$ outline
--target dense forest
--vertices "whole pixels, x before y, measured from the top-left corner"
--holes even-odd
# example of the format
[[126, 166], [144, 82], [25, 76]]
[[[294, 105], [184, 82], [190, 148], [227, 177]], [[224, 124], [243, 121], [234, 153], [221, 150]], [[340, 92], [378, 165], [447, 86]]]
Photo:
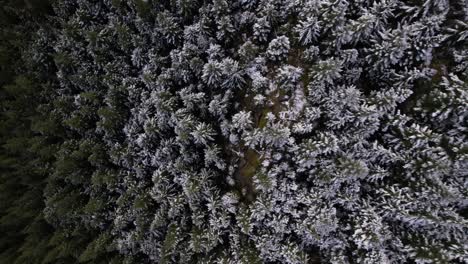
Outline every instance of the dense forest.
[[468, 263], [468, 2], [464, 0], [62, 0], [0, 0], [0, 264], [149, 263], [384, 263]]

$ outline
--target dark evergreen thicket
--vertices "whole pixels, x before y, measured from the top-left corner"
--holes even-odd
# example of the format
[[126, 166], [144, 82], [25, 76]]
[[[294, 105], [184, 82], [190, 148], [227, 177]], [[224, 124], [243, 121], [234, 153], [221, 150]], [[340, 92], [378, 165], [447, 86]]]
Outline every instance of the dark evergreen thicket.
[[467, 140], [468, 70], [468, 4], [462, 0], [363, 0], [355, 1], [335, 0], [163, 0], [74, 0], [52, 1], [28, 0], [0, 0], [0, 263], [410, 263], [468, 263], [468, 144]]
[[34, 30], [29, 23], [24, 23], [23, 17], [27, 16], [32, 25], [32, 20], [40, 20], [44, 15], [41, 11], [35, 12], [20, 1], [1, 1], [0, 60], [1, 70], [0, 83], [1, 111], [0, 128], [1, 136], [0, 143], [1, 147], [0, 158], [0, 253], [0, 263], [29, 263], [36, 259], [44, 258], [48, 249], [47, 242], [53, 232], [51, 226], [45, 222], [41, 213], [44, 208], [43, 193], [47, 171], [43, 166], [44, 162], [50, 157], [51, 153], [45, 153], [41, 157], [38, 152], [45, 150], [40, 136], [32, 130], [32, 125], [40, 119], [36, 111], [39, 102], [37, 100], [41, 88], [35, 82], [35, 73], [29, 71], [22, 58], [23, 52], [32, 41], [31, 34]]
[[[0, 18], [0, 63], [1, 67], [0, 82], [1, 115], [0, 126], [0, 258], [1, 264], [26, 263], [111, 263], [111, 259], [119, 262], [112, 250], [107, 248], [110, 242], [99, 235], [95, 230], [80, 226], [75, 227], [57, 226], [46, 218], [47, 213], [45, 201], [47, 202], [46, 187], [58, 169], [53, 166], [57, 161], [57, 152], [67, 137], [61, 124], [61, 120], [52, 115], [53, 110], [47, 108], [56, 88], [56, 67], [52, 60], [50, 50], [46, 43], [39, 43], [37, 32], [51, 27], [49, 16], [55, 15], [48, 1], [1, 1]], [[57, 210], [62, 213], [73, 208], [73, 200], [63, 200]]]

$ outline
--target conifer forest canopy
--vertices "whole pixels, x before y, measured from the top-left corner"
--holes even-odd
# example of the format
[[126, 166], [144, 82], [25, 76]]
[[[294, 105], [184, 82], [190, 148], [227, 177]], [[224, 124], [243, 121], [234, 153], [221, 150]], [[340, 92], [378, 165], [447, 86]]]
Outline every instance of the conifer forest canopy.
[[220, 263], [227, 264], [288, 263], [381, 264], [468, 263], [468, 0], [0, 0], [0, 264], [85, 264]]

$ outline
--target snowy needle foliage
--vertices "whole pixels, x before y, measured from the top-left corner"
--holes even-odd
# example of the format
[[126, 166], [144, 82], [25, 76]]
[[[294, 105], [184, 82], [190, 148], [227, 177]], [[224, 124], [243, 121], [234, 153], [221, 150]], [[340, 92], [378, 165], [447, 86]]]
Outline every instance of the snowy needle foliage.
[[102, 0], [61, 0], [39, 7], [38, 1], [2, 1], [2, 53], [1, 110], [0, 263], [338, 263], [468, 263], [468, 3], [463, 0], [209, 0]]

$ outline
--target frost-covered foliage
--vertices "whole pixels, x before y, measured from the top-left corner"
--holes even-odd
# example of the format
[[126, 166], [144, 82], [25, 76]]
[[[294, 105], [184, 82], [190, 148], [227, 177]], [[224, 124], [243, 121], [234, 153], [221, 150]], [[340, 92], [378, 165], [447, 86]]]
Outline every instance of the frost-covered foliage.
[[465, 1], [329, 0], [284, 1], [257, 0], [97, 1], [56, 1], [48, 26], [37, 33], [35, 57], [38, 63], [46, 56], [52, 56], [56, 82], [41, 110], [60, 122], [63, 130], [53, 166], [54, 175], [47, 181], [45, 217], [54, 227], [72, 230], [99, 230], [121, 254], [132, 257], [139, 263], [461, 263], [468, 262], [468, 143], [467, 136], [468, 100], [467, 9]]

